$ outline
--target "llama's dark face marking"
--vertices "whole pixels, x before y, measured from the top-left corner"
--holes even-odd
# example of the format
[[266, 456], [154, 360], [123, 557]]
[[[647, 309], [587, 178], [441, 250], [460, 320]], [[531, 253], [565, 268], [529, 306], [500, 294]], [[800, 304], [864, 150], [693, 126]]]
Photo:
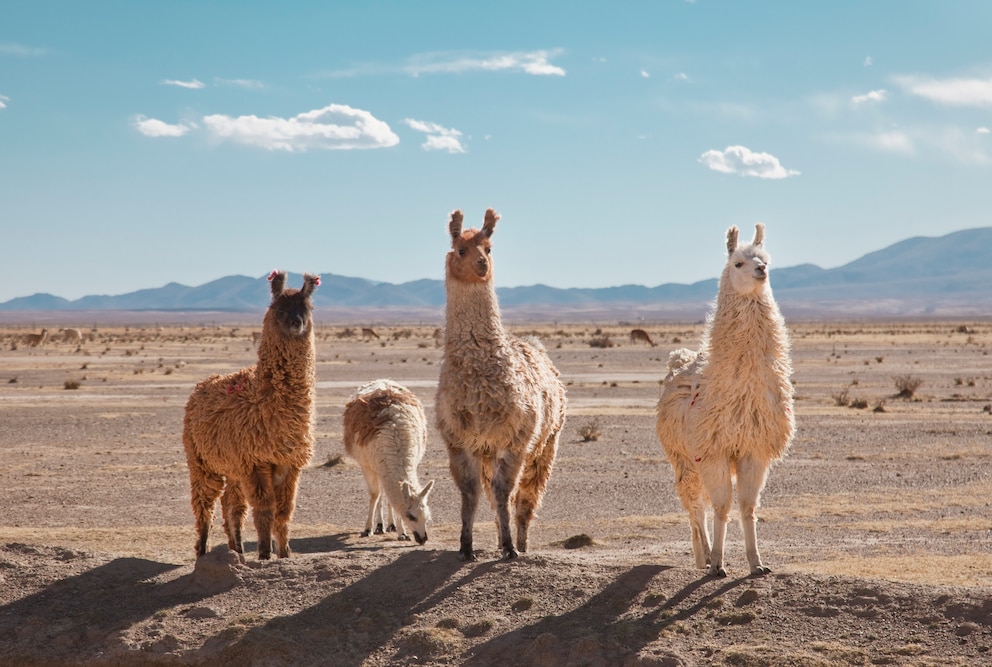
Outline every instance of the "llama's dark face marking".
[[274, 312], [276, 322], [283, 335], [292, 338], [308, 335], [312, 327], [312, 304], [309, 298], [299, 291], [295, 290], [286, 290], [278, 297], [274, 299], [270, 307]]

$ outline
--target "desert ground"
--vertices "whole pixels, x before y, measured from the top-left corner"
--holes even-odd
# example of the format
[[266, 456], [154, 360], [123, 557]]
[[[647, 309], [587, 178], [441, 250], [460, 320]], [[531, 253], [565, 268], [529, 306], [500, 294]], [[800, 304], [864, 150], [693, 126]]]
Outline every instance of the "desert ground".
[[[513, 562], [499, 562], [491, 511], [480, 507], [475, 547], [488, 547], [474, 564], [458, 560], [459, 504], [443, 446], [432, 426], [420, 480], [435, 480], [429, 541], [422, 547], [387, 534], [361, 538], [368, 499], [359, 467], [343, 457], [341, 414], [351, 391], [368, 380], [391, 377], [419, 394], [431, 422], [441, 352], [431, 323], [376, 325], [377, 338], [361, 335], [368, 322], [323, 324], [318, 311], [317, 450], [301, 481], [288, 559], [259, 562], [249, 519], [244, 565], [229, 552], [218, 520], [210, 533], [211, 552], [195, 563], [188, 476], [181, 441], [183, 408], [193, 384], [210, 374], [232, 372], [255, 361], [251, 334], [258, 322], [103, 325], [66, 320], [46, 327], [79, 327], [84, 340], [28, 346], [24, 336], [41, 328], [24, 322], [0, 328], [0, 665], [639, 665], [992, 665], [992, 323], [986, 321], [791, 322], [797, 433], [787, 457], [772, 469], [760, 512], [757, 539], [772, 575], [748, 577], [739, 525], [728, 528], [726, 579], [709, 578], [693, 567], [688, 522], [674, 491], [672, 472], [654, 435], [654, 412], [669, 350], [698, 345], [703, 323], [518, 323], [512, 330], [541, 337], [568, 388], [568, 418], [542, 509], [531, 528], [531, 550]], [[632, 326], [646, 328], [656, 346], [628, 340]]]

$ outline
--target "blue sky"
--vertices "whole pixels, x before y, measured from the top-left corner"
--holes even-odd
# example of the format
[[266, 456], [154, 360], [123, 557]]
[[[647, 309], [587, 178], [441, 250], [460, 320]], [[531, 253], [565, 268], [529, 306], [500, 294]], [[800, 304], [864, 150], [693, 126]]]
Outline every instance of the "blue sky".
[[88, 294], [118, 294], [174, 281], [193, 286], [233, 273], [260, 277], [273, 269], [327, 272], [393, 282], [442, 277], [448, 213], [460, 207], [475, 227], [489, 205], [503, 214], [494, 238], [498, 285], [548, 284], [559, 287], [686, 283], [717, 276], [723, 265], [725, 228], [767, 224], [767, 245], [778, 267], [811, 262], [830, 269], [910, 236], [933, 236], [992, 224], [992, 3], [981, 1], [767, 2], [656, 0], [648, 2], [246, 2], [0, 2], [0, 253], [8, 279], [0, 283], [0, 301], [43, 291], [72, 299]]

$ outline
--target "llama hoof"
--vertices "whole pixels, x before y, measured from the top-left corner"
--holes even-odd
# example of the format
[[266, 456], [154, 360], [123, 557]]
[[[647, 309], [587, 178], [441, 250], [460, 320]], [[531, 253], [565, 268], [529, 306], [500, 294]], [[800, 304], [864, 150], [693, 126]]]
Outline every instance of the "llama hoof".
[[371, 530], [365, 529], [367, 530], [363, 530], [360, 534], [360, 537], [368, 537], [372, 534]]
[[386, 532], [389, 533], [393, 532], [397, 532], [397, 528], [394, 524], [390, 524], [386, 529]]
[[771, 569], [769, 567], [759, 564], [759, 565], [751, 569], [751, 574], [755, 576], [762, 576], [771, 573]]
[[401, 534], [397, 536], [397, 540], [402, 541], [410, 541], [410, 539], [409, 535], [405, 534]]
[[503, 550], [502, 559], [503, 561], [507, 561], [512, 560], [518, 558], [520, 554], [516, 549], [511, 547]]
[[379, 535], [384, 533], [383, 525], [381, 524], [377, 524], [374, 531], [374, 534]]
[[465, 562], [473, 562], [477, 561], [477, 557], [471, 549], [466, 552], [463, 548], [460, 553], [461, 560]]
[[727, 572], [724, 567], [718, 567], [711, 565], [707, 572], [708, 576], [720, 578], [724, 578], [727, 577]]

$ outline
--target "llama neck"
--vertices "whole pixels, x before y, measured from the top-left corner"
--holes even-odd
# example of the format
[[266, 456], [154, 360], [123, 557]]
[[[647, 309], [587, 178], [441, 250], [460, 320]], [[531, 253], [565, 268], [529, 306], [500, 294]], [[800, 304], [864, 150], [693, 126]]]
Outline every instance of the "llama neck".
[[256, 376], [263, 388], [272, 390], [277, 395], [292, 401], [307, 397], [312, 398], [315, 380], [315, 340], [312, 328], [308, 335], [302, 338], [290, 340], [283, 337], [273, 328], [266, 327], [259, 345], [259, 349]]
[[772, 296], [769, 286], [755, 296], [740, 296], [722, 288], [719, 292], [715, 311], [708, 325], [704, 349], [710, 364], [719, 359], [733, 360], [739, 364], [744, 358], [754, 358], [757, 362], [774, 358], [787, 358], [789, 346], [788, 337], [783, 318]]
[[470, 339], [477, 344], [497, 344], [503, 341], [506, 335], [502, 325], [500, 311], [494, 286], [491, 281], [483, 283], [467, 283], [454, 279], [449, 275], [446, 279], [446, 330], [445, 334], [446, 346], [449, 350], [460, 345], [463, 340]]

